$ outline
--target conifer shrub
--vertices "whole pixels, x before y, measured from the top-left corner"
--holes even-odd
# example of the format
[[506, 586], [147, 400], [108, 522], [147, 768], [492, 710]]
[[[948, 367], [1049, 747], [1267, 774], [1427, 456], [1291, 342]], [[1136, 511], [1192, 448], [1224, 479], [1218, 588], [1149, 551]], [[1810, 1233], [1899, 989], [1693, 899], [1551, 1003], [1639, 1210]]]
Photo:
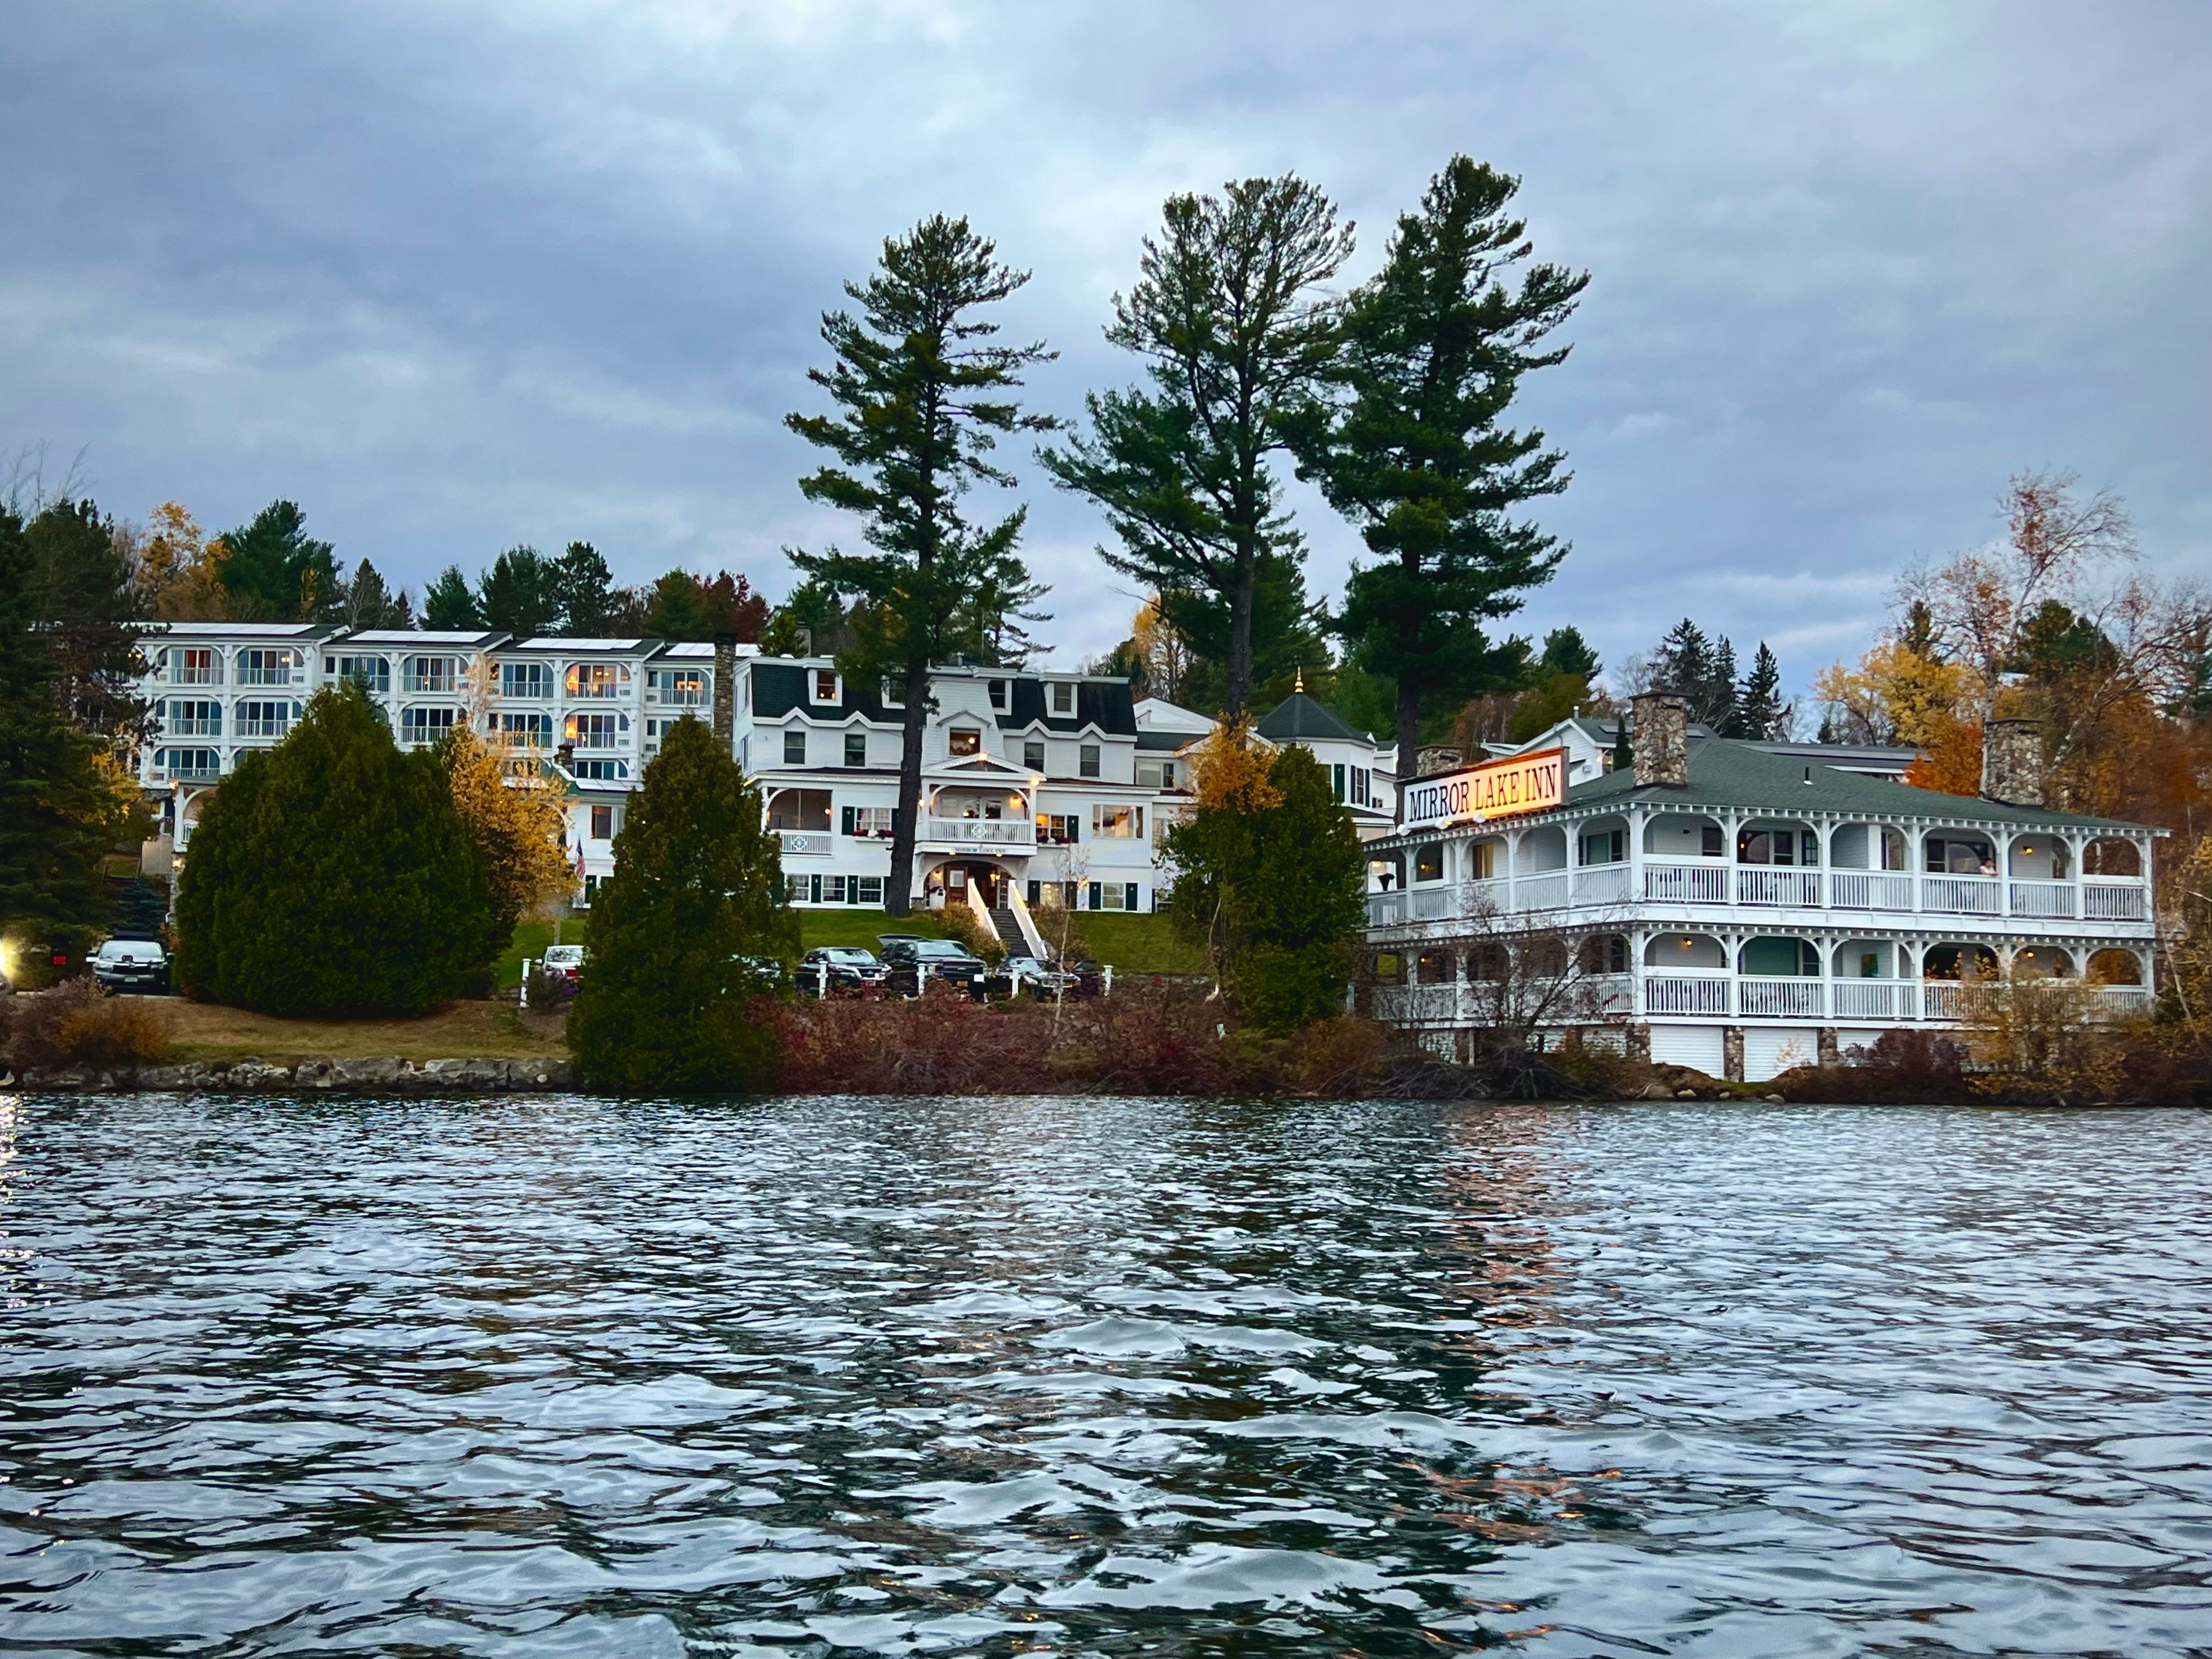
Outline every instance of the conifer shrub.
[[1328, 775], [1304, 747], [1290, 745], [1268, 758], [1233, 731], [1214, 740], [1200, 764], [1198, 813], [1170, 835], [1168, 850], [1180, 870], [1170, 904], [1181, 925], [1208, 942], [1241, 1013], [1257, 1030], [1279, 1036], [1342, 1013], [1364, 908], [1365, 855], [1348, 814], [1334, 797]]
[[619, 1091], [696, 1092], [753, 1091], [774, 1086], [781, 1068], [782, 1032], [765, 995], [772, 985], [789, 982], [799, 953], [799, 920], [783, 898], [779, 839], [765, 828], [762, 802], [722, 744], [698, 720], [687, 718], [672, 727], [629, 803], [614, 846], [615, 871], [597, 890], [586, 931], [589, 951], [568, 1024], [570, 1054], [592, 1086]]
[[366, 692], [353, 685], [317, 695], [290, 735], [272, 750], [246, 756], [210, 800], [192, 836], [177, 889], [174, 979], [193, 998], [285, 1017], [414, 1016], [453, 1000], [489, 969], [492, 941], [486, 885], [477, 849], [452, 798], [444, 769], [431, 751], [402, 752]]

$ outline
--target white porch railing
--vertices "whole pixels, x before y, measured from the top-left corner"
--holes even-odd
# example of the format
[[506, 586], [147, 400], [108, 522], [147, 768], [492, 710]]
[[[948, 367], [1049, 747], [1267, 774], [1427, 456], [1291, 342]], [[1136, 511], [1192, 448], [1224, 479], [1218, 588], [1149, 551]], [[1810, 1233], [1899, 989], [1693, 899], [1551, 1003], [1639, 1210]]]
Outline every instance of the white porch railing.
[[1929, 913], [1996, 916], [2002, 914], [2002, 883], [1995, 877], [1924, 876], [1920, 880], [1919, 908]]
[[1513, 881], [1513, 896], [1516, 908], [1524, 910], [1558, 908], [1565, 906], [1569, 901], [1570, 882], [1568, 872], [1561, 871], [1557, 872], [1518, 876]]
[[1454, 919], [1459, 913], [1460, 895], [1455, 885], [1448, 883], [1411, 889], [1407, 896], [1410, 902], [1410, 918], [1417, 922]]
[[2075, 889], [2069, 883], [2037, 880], [2011, 880], [2008, 884], [2008, 914], [2018, 918], [2070, 919], [2075, 915]]
[[1401, 890], [1369, 894], [1366, 899], [1368, 926], [1376, 927], [1395, 926], [1403, 922], [1406, 916], [1407, 894]]
[[1584, 866], [1574, 873], [1572, 886], [1573, 900], [1576, 904], [1613, 904], [1626, 902], [1630, 897], [1630, 868], [1625, 864]]
[[1836, 1018], [1888, 1020], [1916, 1018], [1918, 1000], [1911, 994], [1914, 988], [1904, 981], [1874, 980], [1840, 980], [1832, 983], [1833, 1013]]
[[1829, 872], [1830, 907], [1840, 909], [1911, 911], [1914, 902], [1913, 878], [1908, 875], [1840, 870]]
[[1644, 866], [1644, 897], [1662, 902], [1719, 904], [1727, 902], [1729, 866], [1718, 860], [1710, 863], [1647, 863]]
[[2099, 988], [2099, 995], [2111, 1014], [2142, 1012], [2150, 1006], [2151, 997], [2148, 988], [2140, 986], [2106, 986]]
[[1818, 978], [1744, 978], [1737, 981], [1739, 1011], [1742, 1015], [1791, 1018], [1820, 1018], [1826, 1011], [1825, 983]]
[[834, 851], [832, 835], [827, 830], [781, 830], [777, 831], [784, 856], [827, 856]]
[[1815, 908], [1820, 905], [1820, 882], [1818, 872], [1791, 869], [1753, 866], [1737, 869], [1737, 902], [1745, 906]]
[[1645, 1013], [1658, 1015], [1726, 1015], [1729, 1011], [1729, 980], [1726, 976], [1695, 977], [1671, 975], [1647, 977], [1644, 981]]
[[2082, 885], [2083, 915], [2087, 919], [2142, 921], [2148, 916], [2147, 888], [2139, 882], [2109, 884], [2090, 879]]
[[1507, 911], [1512, 905], [1510, 882], [1502, 876], [1470, 880], [1462, 884], [1462, 915], [1479, 916]]
[[1036, 838], [1034, 822], [1022, 819], [950, 818], [927, 817], [921, 819], [919, 840], [924, 843], [975, 846], [1033, 848]]

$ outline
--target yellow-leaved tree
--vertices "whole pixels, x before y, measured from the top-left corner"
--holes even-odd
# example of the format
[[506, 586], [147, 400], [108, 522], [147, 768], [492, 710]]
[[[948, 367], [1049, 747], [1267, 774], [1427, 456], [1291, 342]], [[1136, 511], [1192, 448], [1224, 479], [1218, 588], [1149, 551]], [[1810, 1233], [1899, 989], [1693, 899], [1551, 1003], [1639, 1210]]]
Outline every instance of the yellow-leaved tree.
[[468, 720], [455, 726], [439, 745], [453, 800], [477, 848], [486, 882], [497, 951], [504, 950], [520, 921], [544, 915], [574, 887], [574, 875], [562, 848], [563, 817], [559, 782], [544, 765], [542, 752], [531, 738], [494, 750], [477, 732], [489, 720], [491, 669], [481, 661], [470, 668], [465, 686]]

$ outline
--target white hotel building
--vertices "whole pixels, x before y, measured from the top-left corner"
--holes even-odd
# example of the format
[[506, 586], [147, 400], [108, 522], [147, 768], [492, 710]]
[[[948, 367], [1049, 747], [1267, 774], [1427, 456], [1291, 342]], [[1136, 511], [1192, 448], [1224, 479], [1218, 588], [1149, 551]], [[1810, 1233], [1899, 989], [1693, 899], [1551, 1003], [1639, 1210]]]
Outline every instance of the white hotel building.
[[[2154, 934], [2149, 876], [2155, 830], [2015, 803], [2032, 793], [2034, 733], [1992, 721], [1989, 787], [1981, 799], [1917, 790], [1885, 775], [1880, 753], [1798, 745], [1751, 744], [1698, 734], [1675, 698], [1638, 698], [1634, 768], [1613, 769], [1611, 722], [1566, 721], [1515, 753], [1558, 752], [1564, 787], [1556, 805], [1480, 817], [1443, 810], [1376, 842], [1367, 940], [1390, 981], [1375, 991], [1375, 1012], [1444, 1050], [1467, 1048], [1506, 995], [1529, 1000], [1553, 1033], [1578, 1028], [1662, 1060], [1753, 1082], [1873, 1040], [1885, 1030], [1950, 1024], [1982, 979], [2087, 981], [2104, 1006], [2141, 1007], [2151, 995]], [[1420, 818], [1432, 778], [1409, 789], [1409, 816]]]
[[[580, 904], [609, 872], [626, 802], [670, 722], [690, 714], [725, 726], [734, 757], [760, 787], [795, 904], [878, 908], [884, 902], [904, 712], [888, 685], [848, 684], [830, 659], [764, 659], [753, 649], [649, 640], [519, 639], [497, 633], [344, 629], [319, 624], [168, 623], [143, 642], [156, 736], [141, 752], [140, 781], [162, 800], [162, 836], [148, 849], [149, 867], [166, 872], [184, 851], [202, 806], [243, 755], [281, 741], [315, 692], [352, 678], [367, 687], [403, 744], [427, 744], [468, 718], [474, 684], [488, 741], [540, 752], [566, 798], [568, 847], [580, 868]], [[1010, 943], [1042, 944], [1030, 912], [1066, 906], [1100, 911], [1151, 911], [1164, 888], [1160, 854], [1168, 829], [1189, 810], [1189, 751], [1210, 728], [1207, 720], [1159, 702], [1134, 705], [1126, 680], [1073, 673], [948, 666], [933, 672], [916, 838], [915, 891], [925, 904], [964, 903], [985, 914]], [[1388, 830], [1389, 808], [1373, 744], [1300, 694], [1269, 715], [1262, 732], [1312, 747], [1369, 836]]]

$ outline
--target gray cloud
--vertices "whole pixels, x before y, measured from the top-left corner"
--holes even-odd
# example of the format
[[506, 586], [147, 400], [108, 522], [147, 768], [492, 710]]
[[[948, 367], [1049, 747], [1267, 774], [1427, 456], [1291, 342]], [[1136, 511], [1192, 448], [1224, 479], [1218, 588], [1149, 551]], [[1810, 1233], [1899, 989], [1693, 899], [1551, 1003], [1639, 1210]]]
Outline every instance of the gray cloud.
[[[1168, 191], [1293, 167], [1330, 188], [1362, 226], [1361, 271], [1438, 162], [1462, 149], [1518, 172], [1540, 251], [1595, 273], [1570, 363], [1531, 388], [1528, 413], [1571, 452], [1577, 483], [1542, 514], [1577, 550], [1524, 625], [1577, 621], [1616, 659], [1685, 612], [1780, 649], [1796, 680], [1864, 638], [1899, 563], [1983, 540], [2008, 471], [2055, 463], [2126, 495], [2154, 557], [2175, 568], [2208, 563], [2212, 146], [2198, 106], [2212, 76], [2212, 17], [2197, 4], [1322, 6], [595, 4], [13, 7], [0, 79], [7, 258], [0, 262], [0, 437], [87, 452], [102, 503], [135, 515], [173, 496], [218, 526], [289, 494], [343, 550], [412, 582], [518, 541], [597, 540], [626, 577], [727, 563], [781, 592], [781, 546], [854, 535], [800, 501], [793, 481], [811, 460], [780, 416], [807, 405], [816, 318], [889, 234], [938, 208], [964, 212], [1036, 276], [1006, 321], [1064, 353], [1032, 386], [1040, 406], [1071, 414], [1085, 388], [1130, 376], [1098, 328]], [[1063, 659], [1110, 646], [1131, 606], [1091, 553], [1098, 522], [1027, 469], [1031, 562], [1053, 583]], [[1334, 592], [1357, 544], [1303, 494], [1316, 592]]]

